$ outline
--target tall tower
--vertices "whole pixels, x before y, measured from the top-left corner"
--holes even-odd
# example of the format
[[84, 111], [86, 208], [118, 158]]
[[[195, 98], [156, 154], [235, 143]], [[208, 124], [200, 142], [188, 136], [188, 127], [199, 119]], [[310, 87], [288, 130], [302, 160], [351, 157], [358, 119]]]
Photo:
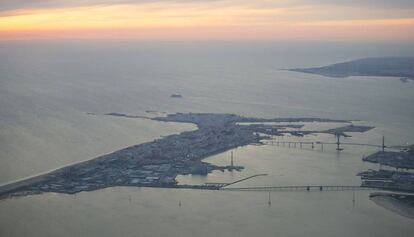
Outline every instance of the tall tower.
[[382, 136], [382, 150], [384, 153], [385, 149], [385, 136]]

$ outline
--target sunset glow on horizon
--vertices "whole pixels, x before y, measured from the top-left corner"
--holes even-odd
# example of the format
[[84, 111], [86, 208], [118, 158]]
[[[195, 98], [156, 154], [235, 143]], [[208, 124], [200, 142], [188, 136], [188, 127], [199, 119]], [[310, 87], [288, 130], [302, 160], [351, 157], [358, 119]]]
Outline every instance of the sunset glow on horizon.
[[21, 39], [90, 39], [120, 39], [205, 40], [320, 40], [389, 41], [409, 42], [414, 40], [414, 4], [403, 2], [394, 6], [381, 5], [381, 0], [376, 7], [357, 3], [351, 4], [342, 4], [338, 1], [317, 1], [318, 5], [306, 0], [279, 1], [264, 1], [225, 0], [209, 1], [198, 0], [154, 1], [88, 1], [88, 5], [80, 1], [74, 1], [70, 6], [62, 1], [49, 1], [45, 0], [15, 4], [0, 3], [0, 39], [6, 40]]

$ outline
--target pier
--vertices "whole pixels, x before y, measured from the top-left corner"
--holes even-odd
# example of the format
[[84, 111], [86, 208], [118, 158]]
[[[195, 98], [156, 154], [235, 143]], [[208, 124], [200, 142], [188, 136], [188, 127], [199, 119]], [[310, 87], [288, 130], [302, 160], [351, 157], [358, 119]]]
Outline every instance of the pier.
[[209, 182], [204, 184], [204, 186], [214, 188], [221, 189], [227, 186], [228, 186], [247, 180], [256, 177], [263, 176], [267, 176], [267, 174], [256, 174], [236, 181], [228, 183], [217, 183]]

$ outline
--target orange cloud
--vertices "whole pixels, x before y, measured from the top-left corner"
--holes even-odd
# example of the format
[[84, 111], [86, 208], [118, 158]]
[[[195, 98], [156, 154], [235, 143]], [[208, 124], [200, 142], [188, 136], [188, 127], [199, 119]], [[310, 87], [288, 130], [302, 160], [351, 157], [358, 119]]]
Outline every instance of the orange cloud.
[[[6, 16], [0, 17], [0, 39], [69, 38], [121, 38], [183, 40], [188, 39], [237, 39], [242, 40], [259, 39], [267, 39], [340, 40], [390, 40], [409, 41], [414, 40], [414, 18], [404, 18], [376, 19], [370, 16], [373, 19], [349, 19], [348, 8], [324, 8], [308, 6], [284, 8], [280, 7], [270, 8], [259, 8], [243, 5], [224, 5], [218, 1], [217, 6], [213, 3], [207, 6], [199, 3], [161, 3], [157, 2], [135, 5], [117, 5], [78, 7], [49, 9], [25, 9], [10, 13]], [[342, 12], [342, 20], [332, 17], [332, 11]]]

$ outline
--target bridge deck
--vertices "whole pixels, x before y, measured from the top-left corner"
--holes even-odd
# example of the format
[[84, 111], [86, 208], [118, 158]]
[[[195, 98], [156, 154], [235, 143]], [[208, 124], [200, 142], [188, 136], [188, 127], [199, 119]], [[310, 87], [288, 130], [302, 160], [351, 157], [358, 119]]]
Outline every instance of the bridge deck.
[[[297, 145], [338, 145], [338, 144], [338, 142], [325, 142], [317, 141], [313, 142], [305, 141], [278, 141], [273, 140], [271, 141], [264, 142], [264, 144], [272, 146], [277, 146], [292, 145], [296, 146]], [[383, 145], [374, 144], [360, 143], [344, 142], [340, 142], [339, 144], [341, 145], [354, 146], [365, 146], [382, 148], [383, 146]], [[395, 145], [385, 146], [384, 144], [384, 149], [385, 148], [392, 149], [407, 149], [408, 147], [409, 146], [399, 145]]]
[[367, 187], [356, 186], [328, 185], [312, 185], [308, 186], [282, 186], [254, 187], [250, 187], [232, 188], [228, 188], [224, 187], [219, 190], [234, 191], [268, 191], [266, 192], [273, 191], [335, 191], [356, 190], [368, 190], [373, 189], [375, 188]]

